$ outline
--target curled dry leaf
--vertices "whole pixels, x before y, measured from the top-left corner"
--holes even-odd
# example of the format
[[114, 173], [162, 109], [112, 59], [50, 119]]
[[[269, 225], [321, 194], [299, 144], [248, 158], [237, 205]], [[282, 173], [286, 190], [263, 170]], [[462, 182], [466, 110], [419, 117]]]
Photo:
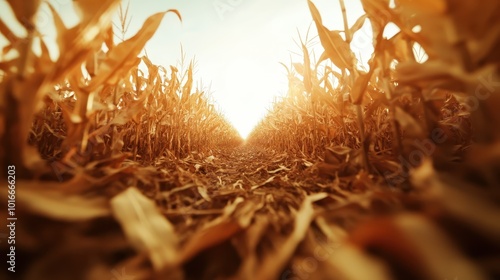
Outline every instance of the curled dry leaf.
[[306, 197], [297, 213], [296, 213], [294, 221], [294, 229], [290, 235], [283, 240], [279, 250], [271, 253], [263, 260], [263, 264], [255, 274], [257, 279], [276, 279], [288, 260], [292, 255], [297, 246], [303, 239], [308, 229], [310, 224], [314, 217], [314, 212], [313, 203], [327, 197], [327, 193], [318, 193]]
[[111, 201], [111, 206], [113, 215], [121, 225], [129, 240], [135, 249], [148, 255], [155, 269], [159, 271], [168, 268], [172, 268], [178, 258], [178, 239], [173, 226], [159, 211], [155, 203], [146, 197], [136, 188], [131, 187], [113, 198]]
[[[86, 197], [79, 195], [71, 195], [61, 191], [61, 184], [57, 183], [45, 183], [38, 181], [18, 181], [17, 184], [18, 203], [25, 209], [43, 216], [58, 220], [73, 222], [82, 221], [109, 216], [110, 212], [107, 199], [104, 197]], [[75, 186], [79, 183], [84, 183], [84, 181], [72, 181], [65, 184]]]
[[198, 253], [208, 248], [212, 247], [221, 243], [232, 237], [236, 234], [242, 230], [239, 224], [233, 221], [222, 221], [222, 222], [205, 228], [200, 231], [193, 236], [188, 243], [184, 245], [177, 260], [178, 262], [182, 263], [187, 261]]
[[431, 161], [427, 161], [421, 166], [415, 170], [411, 177], [416, 187], [420, 188], [430, 195], [433, 199], [437, 199], [444, 209], [464, 223], [479, 231], [486, 236], [500, 245], [500, 226], [496, 221], [499, 214], [500, 216], [500, 206], [490, 199], [486, 193], [476, 189], [472, 186], [456, 180], [449, 176], [438, 174], [432, 166]]
[[352, 242], [367, 250], [371, 248], [378, 251], [390, 261], [394, 267], [399, 267], [404, 273], [397, 276], [401, 278], [405, 274], [421, 279], [443, 279], [449, 277], [450, 273], [461, 275], [467, 275], [467, 279], [486, 279], [486, 277], [477, 266], [464, 256], [446, 236], [443, 232], [428, 220], [420, 216], [409, 214], [405, 214], [396, 217], [377, 220], [367, 223], [361, 228], [354, 232], [352, 236]]

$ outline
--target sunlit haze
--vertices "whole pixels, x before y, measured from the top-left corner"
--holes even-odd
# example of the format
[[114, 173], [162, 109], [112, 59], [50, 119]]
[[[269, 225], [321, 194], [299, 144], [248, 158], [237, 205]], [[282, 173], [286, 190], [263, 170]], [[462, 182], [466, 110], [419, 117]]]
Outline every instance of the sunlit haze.
[[[147, 17], [155, 13], [169, 9], [178, 9], [183, 17], [182, 23], [172, 14], [167, 15], [155, 35], [146, 46], [146, 52], [154, 63], [166, 66], [171, 65], [180, 66], [181, 44], [187, 60], [186, 64], [194, 57], [196, 64], [195, 80], [198, 86], [210, 95], [215, 105], [237, 129], [242, 137], [246, 136], [264, 115], [275, 97], [286, 94], [288, 84], [285, 68], [279, 62], [289, 65], [291, 60], [299, 63], [302, 57], [295, 55], [301, 51], [294, 42], [299, 40], [299, 34], [304, 38], [310, 26], [311, 31], [308, 38], [314, 37], [316, 32], [305, 0], [176, 0], [131, 0], [129, 11], [131, 22], [125, 37], [128, 38], [137, 32]], [[324, 24], [331, 29], [343, 29], [342, 16], [338, 1], [324, 0], [314, 1], [322, 13]], [[361, 55], [362, 62], [366, 62], [372, 51], [370, 31], [367, 23], [364, 28], [353, 40], [352, 47], [356, 55]], [[51, 0], [56, 10], [61, 11], [67, 25], [74, 25], [77, 21], [70, 0]], [[359, 1], [345, 0], [350, 26], [363, 12]], [[50, 12], [45, 9], [36, 17], [39, 24], [48, 26]], [[47, 33], [47, 37], [55, 36], [49, 27], [40, 31]], [[318, 58], [321, 53], [317, 47], [314, 55]], [[114, 23], [119, 24], [118, 17]], [[48, 45], [56, 45], [47, 41]], [[127, 6], [127, 0], [122, 5]]]

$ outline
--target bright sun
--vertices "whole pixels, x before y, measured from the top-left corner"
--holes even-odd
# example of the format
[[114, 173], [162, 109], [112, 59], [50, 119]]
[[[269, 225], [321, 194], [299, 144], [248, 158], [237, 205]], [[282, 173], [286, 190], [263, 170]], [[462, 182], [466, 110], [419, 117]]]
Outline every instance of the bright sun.
[[278, 64], [274, 65], [270, 62], [262, 58], [254, 58], [240, 57], [227, 64], [222, 74], [224, 92], [231, 93], [217, 98], [217, 102], [221, 105], [226, 116], [238, 131], [243, 138], [246, 138], [257, 123], [266, 113], [266, 105], [270, 104], [274, 97], [285, 91], [287, 83], [285, 75], [279, 71]]

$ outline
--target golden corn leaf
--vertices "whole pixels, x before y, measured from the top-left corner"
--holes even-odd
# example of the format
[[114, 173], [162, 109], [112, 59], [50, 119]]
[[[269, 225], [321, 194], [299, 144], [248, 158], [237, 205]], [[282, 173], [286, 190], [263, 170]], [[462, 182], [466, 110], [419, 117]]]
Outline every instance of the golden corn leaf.
[[356, 21], [350, 29], [350, 34], [353, 35], [360, 29], [361, 29], [365, 22], [368, 17], [368, 15], [366, 14], [364, 14], [356, 20]]
[[111, 199], [111, 206], [113, 215], [121, 225], [130, 242], [138, 251], [145, 252], [149, 257], [153, 265], [156, 270], [161, 270], [173, 264], [177, 258], [178, 252], [177, 253], [178, 239], [173, 226], [159, 211], [155, 203], [143, 195], [140, 191], [132, 187]]
[[[103, 31], [109, 27], [115, 9], [118, 3], [118, 0], [104, 0], [98, 1], [82, 2], [78, 4], [81, 9], [93, 9], [99, 12], [85, 16], [85, 21], [80, 22], [78, 25], [68, 30], [59, 15], [49, 2], [49, 7], [52, 13], [55, 27], [57, 31], [57, 41], [59, 52], [64, 55], [60, 56], [58, 60], [51, 79], [56, 82], [65, 77], [76, 69], [96, 50], [100, 49], [103, 38]], [[90, 8], [86, 7], [86, 5], [93, 6]]]
[[438, 226], [426, 218], [422, 215], [410, 214], [401, 214], [394, 217], [388, 217], [376, 219], [363, 224], [355, 231], [351, 235], [350, 240], [357, 245], [366, 249], [371, 248], [396, 261], [401, 268], [405, 270], [407, 274], [417, 276], [417, 279], [446, 279], [451, 273], [464, 276], [467, 279], [486, 279], [484, 274], [477, 265], [472, 262], [460, 252], [455, 243], [450, 240]]
[[445, 0], [417, 0], [419, 1], [413, 0], [401, 0], [397, 3], [402, 7], [418, 10], [419, 12], [430, 13], [441, 14], [446, 12], [447, 8], [447, 4]]
[[104, 41], [108, 50], [109, 50], [113, 49], [115, 45], [114, 42], [113, 38], [114, 36], [113, 31], [113, 27], [114, 26], [110, 25], [107, 30], [106, 33], [105, 37], [105, 41]]
[[4, 22], [0, 17], [0, 33], [8, 40], [11, 45], [19, 41], [20, 38], [16, 36]]
[[365, 93], [369, 83], [373, 71], [373, 67], [370, 67], [370, 71], [367, 73], [361, 73], [360, 71], [359, 75], [356, 80], [350, 93], [350, 95], [352, 99], [353, 104], [361, 104], [363, 100], [363, 97]]
[[80, 19], [82, 24], [86, 24], [92, 21], [96, 21], [96, 15], [103, 15], [102, 17], [98, 18], [96, 23], [101, 27], [107, 25], [108, 20], [105, 16], [109, 6], [107, 5], [114, 5], [120, 2], [119, 1], [111, 0], [105, 0], [107, 1], [99, 0], [73, 0], [72, 3], [75, 10]]
[[294, 68], [297, 72], [299, 74], [302, 76], [304, 76], [304, 67], [302, 63], [294, 63], [292, 64]]
[[302, 47], [304, 58], [304, 71], [303, 75], [304, 79], [304, 86], [307, 92], [313, 94], [312, 89], [312, 75], [311, 70], [309, 53], [306, 46], [302, 43]]
[[191, 92], [193, 81], [193, 63], [191, 62], [189, 66], [187, 74], [188, 74], [188, 77], [186, 82], [184, 86], [183, 87], [182, 98], [182, 102], [185, 103], [189, 96]]
[[18, 21], [26, 27], [31, 28], [33, 27], [32, 19], [35, 14], [38, 10], [41, 0], [31, 0], [21, 1], [11, 0], [7, 0], [13, 11]]
[[[430, 160], [426, 160], [421, 166], [415, 169], [411, 176], [411, 180], [420, 190], [424, 190], [436, 199], [440, 199], [444, 208], [452, 215], [475, 230], [479, 231], [485, 236], [495, 241], [496, 244], [500, 244], [500, 226], [496, 219], [500, 213], [500, 208], [491, 198], [487, 192], [458, 179], [442, 175], [437, 172]], [[485, 157], [481, 157], [481, 163]], [[491, 150], [487, 153], [491, 154]]]
[[309, 0], [308, 3], [310, 11], [318, 31], [319, 38], [327, 56], [335, 65], [341, 69], [352, 69], [355, 64], [355, 57], [353, 53], [350, 48], [349, 44], [341, 37], [339, 31], [331, 31], [326, 28], [322, 23], [322, 19], [320, 14], [318, 10], [314, 4]]
[[89, 182], [79, 179], [69, 181], [64, 183], [35, 181], [19, 181], [17, 190], [19, 203], [24, 209], [28, 209], [33, 212], [54, 219], [64, 221], [83, 221], [101, 217], [110, 216], [110, 211], [108, 205], [108, 199], [101, 197], [87, 198], [80, 195], [71, 194], [61, 191], [64, 188], [78, 187]]
[[114, 85], [118, 83], [119, 79], [129, 72], [131, 68], [138, 64], [137, 57], [144, 47], [147, 42], [154, 34], [158, 28], [165, 14], [170, 13], [170, 12], [176, 14], [181, 21], [182, 19], [180, 13], [176, 10], [170, 10], [153, 15], [147, 19], [140, 30], [131, 38], [119, 44], [109, 51], [107, 59], [99, 66], [96, 78], [92, 79], [87, 89], [89, 92], [94, 90], [101, 85], [104, 84]]
[[[389, 266], [380, 259], [370, 254], [365, 254], [359, 247], [348, 243], [339, 247], [332, 255], [332, 257], [326, 260], [329, 266], [335, 268], [337, 276], [341, 275], [339, 279], [352, 280], [363, 280], [367, 279], [378, 280], [393, 280]], [[364, 269], [360, 269], [361, 266]]]
[[465, 257], [451, 240], [435, 225], [421, 216], [408, 214], [399, 216], [395, 218], [395, 224], [401, 229], [405, 236], [402, 240], [408, 240], [416, 249], [414, 253], [419, 254], [423, 264], [424, 264], [429, 272], [429, 278], [434, 279], [444, 279], [449, 276], [451, 270], [455, 274], [459, 275], [465, 279], [488, 279], [478, 266]]
[[256, 279], [277, 279], [281, 271], [288, 260], [296, 249], [298, 245], [304, 238], [312, 220], [313, 220], [315, 212], [314, 210], [313, 203], [325, 198], [329, 195], [325, 193], [316, 193], [306, 197], [303, 202], [295, 217], [293, 232], [285, 239], [278, 250], [269, 255], [267, 255], [260, 268], [256, 273]]
[[[381, 27], [385, 26], [388, 22], [392, 20], [392, 15], [391, 11], [389, 7], [389, 0], [361, 0], [363, 8], [367, 14], [369, 16], [373, 27], [373, 23], [377, 23]], [[374, 32], [374, 35], [378, 34]]]
[[148, 71], [148, 75], [149, 75], [148, 79], [148, 83], [150, 84], [154, 84], [154, 80], [156, 79], [158, 73], [159, 67], [151, 62], [151, 61], [147, 56], [143, 56], [142, 59], [142, 61], [146, 64]]
[[177, 261], [182, 263], [190, 259], [198, 253], [206, 249], [217, 245], [223, 242], [232, 237], [237, 233], [241, 232], [242, 228], [236, 221], [223, 221], [217, 224], [211, 225], [197, 232], [183, 248]]

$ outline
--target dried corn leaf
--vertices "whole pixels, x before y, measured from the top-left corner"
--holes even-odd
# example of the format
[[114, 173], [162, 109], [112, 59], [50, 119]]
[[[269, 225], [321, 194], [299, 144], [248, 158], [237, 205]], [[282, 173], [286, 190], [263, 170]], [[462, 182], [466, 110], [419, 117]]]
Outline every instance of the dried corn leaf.
[[412, 173], [411, 179], [414, 184], [419, 188], [426, 191], [434, 199], [438, 199], [442, 203], [444, 207], [451, 215], [455, 216], [463, 222], [480, 231], [500, 245], [500, 226], [497, 222], [497, 218], [500, 213], [500, 207], [488, 198], [488, 195], [463, 182], [460, 182], [448, 176], [441, 175], [436, 172], [430, 161], [425, 161], [421, 166]]
[[132, 67], [136, 66], [139, 62], [137, 57], [142, 50], [149, 39], [153, 36], [160, 24], [164, 16], [168, 13], [175, 13], [181, 21], [180, 13], [176, 10], [167, 10], [167, 11], [155, 14], [148, 18], [138, 32], [131, 38], [119, 44], [109, 51], [106, 58], [99, 67], [96, 76], [96, 78], [92, 79], [86, 90], [90, 92], [94, 90], [99, 86], [103, 84], [116, 85], [120, 78], [124, 77], [125, 74], [129, 72]]
[[20, 2], [15, 0], [7, 0], [13, 11], [18, 21], [23, 24], [28, 28], [32, 29], [33, 22], [33, 18], [39, 7], [41, 0], [29, 0]]
[[355, 64], [355, 57], [350, 48], [349, 44], [343, 40], [338, 31], [331, 31], [326, 28], [322, 23], [322, 19], [320, 14], [318, 10], [314, 4], [309, 0], [308, 1], [308, 5], [312, 16], [316, 26], [321, 43], [324, 49], [327, 56], [338, 68], [343, 69], [352, 69]]
[[428, 278], [433, 279], [444, 279], [453, 275], [459, 275], [466, 279], [487, 279], [486, 275], [473, 263], [470, 260], [463, 256], [459, 249], [435, 226], [420, 216], [415, 215], [397, 216], [395, 223], [404, 229], [405, 235], [409, 242], [413, 244], [416, 248], [415, 252], [419, 254], [422, 261], [429, 272]]
[[236, 234], [242, 230], [242, 228], [237, 222], [231, 221], [223, 221], [219, 223], [208, 227], [198, 232], [190, 239], [188, 243], [184, 245], [182, 249], [179, 257], [177, 260], [178, 262], [183, 263], [187, 261], [200, 252], [204, 250], [217, 245], [223, 242], [232, 237]]
[[[382, 280], [390, 280], [394, 279], [391, 275], [390, 268], [380, 259], [366, 254], [357, 246], [347, 243], [340, 246], [327, 261], [328, 265], [334, 268], [337, 275], [341, 277], [338, 279], [349, 280], [363, 280], [367, 279]], [[364, 269], [360, 269], [361, 266]]]
[[312, 220], [313, 220], [315, 212], [312, 204], [329, 196], [325, 193], [317, 193], [306, 197], [297, 213], [296, 213], [294, 221], [294, 230], [280, 245], [279, 251], [270, 253], [263, 261], [262, 265], [256, 273], [256, 279], [277, 279], [282, 270], [298, 245], [304, 238]]
[[403, 7], [409, 9], [415, 9], [421, 12], [429, 13], [442, 14], [447, 11], [447, 2], [444, 0], [426, 0], [422, 1], [406, 0], [402, 0], [397, 3]]
[[108, 200], [104, 197], [86, 197], [79, 195], [69, 195], [59, 190], [62, 185], [85, 183], [82, 181], [79, 182], [75, 181], [61, 184], [55, 183], [45, 183], [34, 181], [19, 181], [17, 190], [18, 198], [18, 203], [25, 209], [29, 209], [32, 213], [58, 220], [74, 222], [79, 221], [83, 221], [101, 217], [109, 216], [111, 214], [108, 205]]
[[173, 226], [159, 211], [154, 202], [147, 198], [139, 191], [135, 188], [131, 187], [113, 198], [111, 201], [111, 206], [114, 217], [118, 220], [129, 240], [135, 249], [148, 255], [155, 269], [159, 271], [170, 267], [175, 263], [178, 258], [178, 239]]

